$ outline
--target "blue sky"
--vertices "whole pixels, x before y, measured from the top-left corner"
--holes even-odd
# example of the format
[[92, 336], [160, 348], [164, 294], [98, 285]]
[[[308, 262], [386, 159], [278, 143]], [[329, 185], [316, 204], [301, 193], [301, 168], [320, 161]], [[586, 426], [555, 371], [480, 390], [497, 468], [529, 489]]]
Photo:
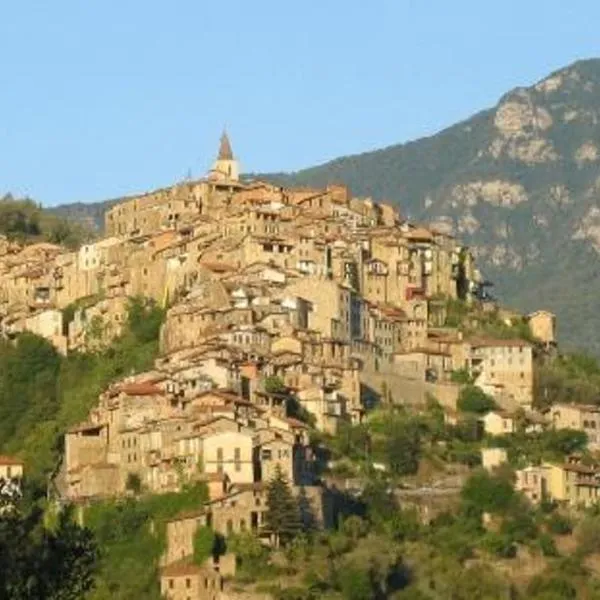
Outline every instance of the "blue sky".
[[0, 2], [0, 193], [26, 194], [47, 205], [65, 202], [99, 200], [169, 184], [189, 173], [200, 177], [214, 158], [221, 129], [225, 124], [244, 171], [294, 170], [344, 155], [369, 150], [431, 134], [496, 102], [503, 93], [518, 85], [528, 85], [574, 60], [600, 55], [600, 3], [595, 0], [505, 0], [501, 2], [429, 0], [278, 0], [168, 0], [22, 0], [15, 2]]

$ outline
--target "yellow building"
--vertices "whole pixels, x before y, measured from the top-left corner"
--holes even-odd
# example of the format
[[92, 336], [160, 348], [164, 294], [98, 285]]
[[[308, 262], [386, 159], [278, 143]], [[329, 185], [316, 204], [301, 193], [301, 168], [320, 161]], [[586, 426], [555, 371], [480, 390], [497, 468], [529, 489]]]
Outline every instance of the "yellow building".
[[544, 465], [545, 474], [544, 478], [547, 492], [551, 499], [576, 507], [589, 506], [596, 503], [600, 497], [600, 471], [596, 465], [584, 465], [578, 457], [570, 457], [565, 464], [548, 464]]

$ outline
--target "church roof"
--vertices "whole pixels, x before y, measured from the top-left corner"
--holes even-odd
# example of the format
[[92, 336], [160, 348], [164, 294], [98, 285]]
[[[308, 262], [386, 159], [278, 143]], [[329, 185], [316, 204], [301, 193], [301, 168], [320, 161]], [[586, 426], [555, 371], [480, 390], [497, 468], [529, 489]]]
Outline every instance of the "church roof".
[[226, 132], [224, 131], [222, 135], [220, 140], [220, 144], [218, 156], [218, 160], [233, 160], [233, 154], [230, 142]]

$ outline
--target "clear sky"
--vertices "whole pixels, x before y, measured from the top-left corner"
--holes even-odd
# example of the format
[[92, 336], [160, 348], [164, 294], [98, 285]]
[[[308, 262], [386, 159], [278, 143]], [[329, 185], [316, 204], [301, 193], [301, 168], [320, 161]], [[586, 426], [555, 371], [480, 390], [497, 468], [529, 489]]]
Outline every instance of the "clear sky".
[[222, 126], [226, 126], [244, 171], [296, 170], [342, 156], [426, 136], [495, 103], [502, 94], [518, 85], [528, 85], [577, 59], [600, 56], [600, 2], [596, 0], [368, 0], [144, 0], [0, 0], [0, 193], [27, 194], [45, 204], [99, 200], [169, 184], [189, 173], [200, 177], [213, 160]]

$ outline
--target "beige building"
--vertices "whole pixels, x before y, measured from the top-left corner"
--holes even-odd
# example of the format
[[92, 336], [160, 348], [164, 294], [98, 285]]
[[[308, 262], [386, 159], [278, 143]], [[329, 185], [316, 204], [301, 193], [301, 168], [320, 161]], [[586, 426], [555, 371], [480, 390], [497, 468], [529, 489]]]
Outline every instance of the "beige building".
[[533, 504], [539, 504], [544, 500], [549, 498], [550, 491], [548, 489], [548, 483], [558, 474], [547, 466], [531, 466], [516, 471], [515, 490], [521, 492]]
[[512, 414], [505, 411], [489, 411], [482, 419], [482, 421], [485, 433], [492, 435], [503, 435], [517, 432], [516, 431], [516, 423]]
[[539, 310], [527, 315], [529, 327], [533, 336], [547, 347], [552, 346], [556, 344], [556, 316], [551, 312], [543, 310]]
[[223, 598], [223, 579], [218, 571], [208, 566], [198, 566], [189, 561], [181, 561], [162, 568], [160, 574], [161, 595], [167, 600], [218, 600]]
[[[498, 401], [502, 405], [515, 406], [520, 405], [526, 407], [531, 406], [533, 398], [533, 356], [531, 344], [519, 339], [505, 340], [483, 339], [470, 339], [467, 343], [468, 355], [465, 366], [475, 378], [475, 383]], [[457, 367], [461, 363], [457, 361]]]
[[481, 451], [482, 465], [484, 469], [491, 471], [503, 464], [507, 463], [507, 453], [506, 449], [502, 448], [482, 448]]
[[202, 459], [204, 472], [208, 474], [219, 473], [225, 473], [233, 484], [251, 483], [255, 481], [253, 454], [253, 434], [239, 431], [221, 432], [203, 436], [203, 445]]
[[552, 424], [556, 429], [571, 429], [584, 432], [587, 436], [588, 440], [588, 449], [597, 451], [600, 447], [600, 407], [595, 405], [567, 404], [563, 403], [551, 405], [549, 416]]

